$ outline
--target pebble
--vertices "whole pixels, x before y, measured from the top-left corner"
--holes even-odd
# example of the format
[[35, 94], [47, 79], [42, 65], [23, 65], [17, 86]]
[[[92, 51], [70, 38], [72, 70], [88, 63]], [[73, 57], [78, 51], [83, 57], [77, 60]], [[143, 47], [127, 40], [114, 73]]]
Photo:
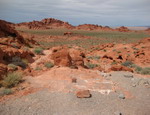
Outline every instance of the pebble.
[[119, 94], [118, 98], [119, 97], [121, 99], [125, 99], [125, 95], [123, 94]]

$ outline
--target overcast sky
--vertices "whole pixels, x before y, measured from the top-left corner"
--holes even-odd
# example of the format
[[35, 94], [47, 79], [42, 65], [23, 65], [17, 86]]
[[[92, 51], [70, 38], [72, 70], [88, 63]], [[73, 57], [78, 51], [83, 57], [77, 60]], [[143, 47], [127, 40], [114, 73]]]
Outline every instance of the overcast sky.
[[16, 23], [21, 22], [36, 20], [40, 20], [44, 18], [49, 18], [51, 17], [65, 21], [66, 21], [74, 25], [83, 24], [87, 23], [94, 24], [113, 26], [141, 26], [146, 25], [150, 26], [150, 0], [0, 0], [0, 19], [2, 19]]

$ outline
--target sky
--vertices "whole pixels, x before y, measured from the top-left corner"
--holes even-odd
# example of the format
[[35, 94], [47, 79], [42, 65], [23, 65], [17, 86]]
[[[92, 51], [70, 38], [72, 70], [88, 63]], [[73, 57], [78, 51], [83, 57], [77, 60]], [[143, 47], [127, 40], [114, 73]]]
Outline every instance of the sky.
[[72, 24], [72, 25], [87, 24], [96, 24], [106, 26], [150, 26], [150, 0], [0, 0], [0, 19], [16, 23], [22, 22], [26, 22], [36, 20], [41, 20], [45, 18], [54, 18], [68, 22]]

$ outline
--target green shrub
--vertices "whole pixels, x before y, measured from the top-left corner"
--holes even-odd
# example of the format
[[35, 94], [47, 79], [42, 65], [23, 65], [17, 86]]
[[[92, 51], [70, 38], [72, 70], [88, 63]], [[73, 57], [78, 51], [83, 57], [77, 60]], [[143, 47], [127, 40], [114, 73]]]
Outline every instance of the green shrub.
[[39, 55], [43, 54], [43, 48], [42, 48], [38, 47], [40, 48], [36, 48], [35, 47], [34, 52]]
[[98, 60], [100, 59], [100, 56], [87, 56], [87, 59], [91, 59]]
[[11, 58], [13, 59], [10, 61], [12, 61], [11, 64], [13, 64], [17, 66], [19, 66], [25, 69], [27, 66], [26, 61], [25, 63], [24, 59], [19, 58], [21, 57], [16, 56]]
[[12, 89], [8, 88], [5, 88], [0, 91], [0, 96], [8, 95], [13, 93]]
[[50, 62], [47, 62], [43, 65], [48, 68], [52, 68], [54, 65], [54, 64]]
[[98, 67], [98, 65], [97, 64], [87, 63], [86, 66], [87, 67], [90, 69], [92, 69], [96, 67]]
[[118, 63], [114, 61], [114, 62], [111, 63], [111, 65], [114, 65]]
[[13, 70], [17, 70], [17, 66], [13, 64], [8, 64], [8, 67], [12, 68]]
[[135, 69], [136, 72], [139, 73], [141, 72], [142, 68], [143, 67], [136, 66]]
[[128, 67], [132, 67], [133, 63], [130, 61], [126, 61], [121, 64], [122, 65]]
[[142, 69], [140, 73], [144, 75], [150, 75], [150, 67], [146, 67]]
[[10, 88], [15, 86], [21, 82], [23, 75], [21, 72], [12, 72], [14, 73], [9, 73], [4, 77], [3, 84], [4, 87]]
[[35, 70], [38, 70], [36, 71], [41, 70], [43, 69], [40, 67], [36, 67]]

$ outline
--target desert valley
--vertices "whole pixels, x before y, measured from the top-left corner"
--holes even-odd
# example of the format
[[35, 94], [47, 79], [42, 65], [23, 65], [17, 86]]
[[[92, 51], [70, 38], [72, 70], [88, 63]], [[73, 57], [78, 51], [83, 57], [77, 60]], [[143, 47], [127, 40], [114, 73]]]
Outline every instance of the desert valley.
[[74, 26], [66, 22], [52, 18], [46, 18], [40, 21], [36, 21], [17, 23], [13, 23], [2, 20], [0, 20], [0, 115], [149, 115], [150, 113], [150, 28], [138, 29], [132, 29], [123, 26], [115, 28], [91, 24], [85, 24]]

